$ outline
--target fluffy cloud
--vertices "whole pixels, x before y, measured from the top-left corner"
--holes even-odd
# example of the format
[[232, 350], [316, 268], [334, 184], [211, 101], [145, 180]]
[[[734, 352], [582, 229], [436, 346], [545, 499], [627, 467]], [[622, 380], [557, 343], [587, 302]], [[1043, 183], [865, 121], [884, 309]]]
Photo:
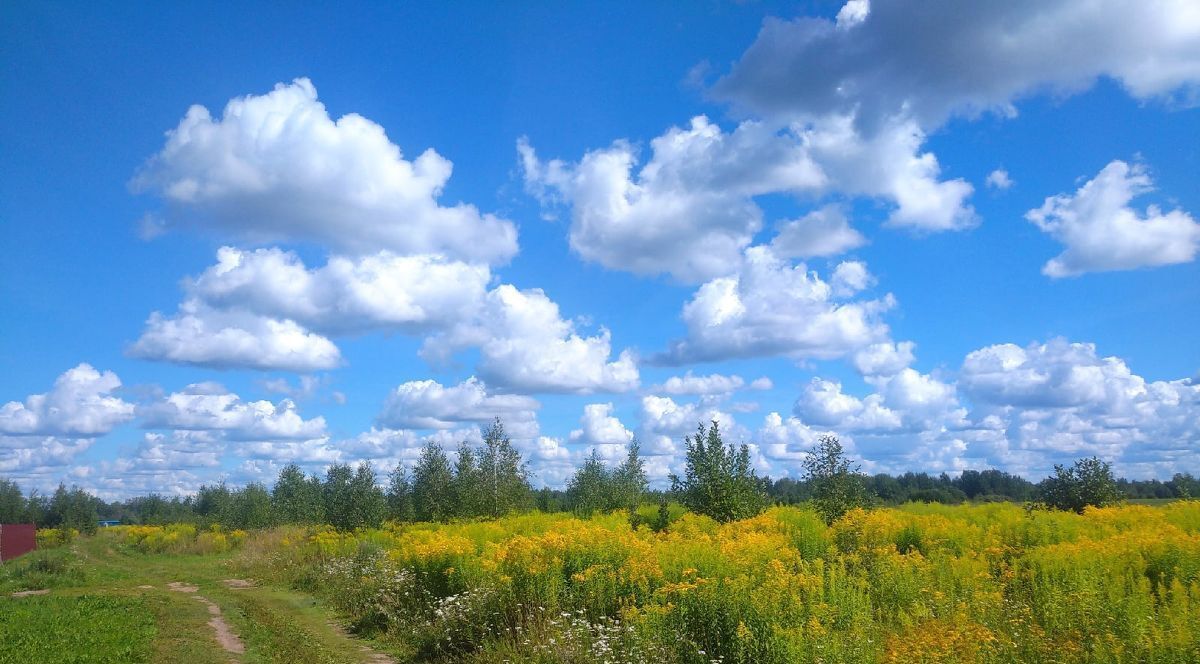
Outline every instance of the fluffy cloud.
[[1065, 246], [1065, 251], [1045, 264], [1042, 272], [1051, 277], [1076, 276], [1087, 272], [1125, 270], [1190, 262], [1200, 250], [1200, 223], [1184, 211], [1177, 209], [1166, 213], [1152, 204], [1143, 214], [1128, 205], [1134, 197], [1152, 190], [1151, 179], [1141, 166], [1114, 160], [1102, 169], [1096, 177], [1085, 184], [1073, 195], [1061, 194], [1047, 198], [1042, 206], [1027, 213], [1026, 218]]
[[139, 466], [167, 470], [218, 467], [225, 445], [221, 438], [206, 431], [174, 431], [170, 435], [154, 432], [146, 432], [131, 461]]
[[893, 375], [912, 364], [915, 360], [914, 353], [915, 344], [909, 341], [895, 343], [887, 342], [873, 344], [857, 351], [853, 357], [853, 365], [864, 375], [878, 375], [882, 376]]
[[142, 167], [131, 183], [135, 191], [153, 191], [165, 201], [165, 224], [211, 226], [253, 241], [312, 241], [349, 253], [373, 253], [382, 248], [401, 254], [442, 254], [473, 262], [502, 263], [518, 251], [514, 224], [462, 203], [446, 207], [437, 202], [452, 172], [452, 163], [430, 148], [414, 160], [406, 161], [381, 126], [355, 113], [333, 120], [317, 97], [317, 91], [309, 80], [301, 78], [290, 84], [280, 84], [266, 95], [241, 97], [229, 101], [219, 119], [202, 106], [192, 106], [176, 128], [169, 132], [165, 147]]
[[880, 319], [881, 314], [893, 306], [894, 302], [890, 294], [879, 300], [861, 301], [841, 301], [847, 294], [865, 283], [857, 267], [839, 267], [843, 275], [828, 284], [802, 264], [793, 266], [778, 258], [767, 247], [754, 247], [746, 251], [743, 266], [737, 275], [715, 279], [703, 285], [685, 305], [682, 316], [688, 330], [688, 338], [674, 343], [668, 353], [658, 359], [668, 363], [712, 360], [728, 358], [783, 355], [794, 358], [836, 358], [887, 338], [889, 329]]
[[805, 389], [795, 406], [795, 414], [806, 423], [829, 427], [842, 431], [899, 429], [902, 425], [900, 414], [884, 405], [884, 396], [875, 393], [862, 400], [842, 392], [842, 384], [835, 381], [814, 378]]
[[623, 351], [612, 360], [611, 335], [604, 327], [593, 337], [577, 334], [574, 322], [561, 318], [557, 304], [539, 289], [521, 290], [505, 283], [489, 292], [479, 313], [446, 333], [429, 339], [421, 353], [428, 358], [439, 358], [463, 348], [476, 347], [480, 350], [479, 373], [491, 385], [512, 391], [582, 393], [627, 391], [638, 388], [639, 376], [636, 359], [630, 350]]
[[762, 226], [762, 212], [751, 198], [771, 192], [815, 190], [825, 179], [797, 141], [781, 139], [773, 130], [757, 123], [744, 123], [729, 134], [703, 116], [697, 116], [687, 128], [674, 127], [651, 141], [652, 157], [634, 174], [637, 154], [629, 142], [619, 141], [609, 148], [586, 153], [577, 165], [559, 161], [541, 162], [526, 141], [518, 144], [528, 188], [542, 199], [557, 198], [572, 205], [571, 247], [583, 258], [611, 268], [642, 274], [668, 273], [681, 281], [695, 282], [726, 274]]
[[627, 445], [633, 438], [633, 433], [623, 425], [619, 419], [613, 415], [613, 403], [608, 403], [587, 404], [580, 420], [581, 428], [571, 432], [569, 438], [573, 444], [586, 446], [596, 450], [601, 457], [611, 461], [619, 459], [624, 455]]
[[377, 420], [378, 425], [389, 428], [452, 429], [467, 424], [486, 424], [499, 417], [514, 438], [531, 438], [537, 435], [536, 411], [540, 403], [527, 396], [490, 394], [485, 384], [474, 376], [457, 385], [446, 387], [432, 380], [412, 381], [399, 385], [388, 396]]
[[812, 123], [794, 126], [793, 131], [805, 144], [813, 159], [821, 166], [829, 181], [829, 189], [847, 194], [881, 198], [894, 203], [895, 207], [888, 216], [887, 225], [920, 233], [965, 230], [977, 224], [979, 219], [967, 201], [974, 188], [962, 178], [941, 180], [941, 167], [934, 153], [921, 151], [927, 134], [914, 119], [904, 117], [888, 118], [868, 132], [863, 130], [854, 113], [826, 117]]
[[195, 431], [220, 431], [230, 440], [241, 441], [307, 440], [323, 437], [326, 432], [325, 419], [319, 416], [305, 421], [293, 402], [287, 399], [274, 403], [265, 400], [249, 402], [215, 384], [195, 384], [139, 409], [143, 427]]
[[1070, 343], [1063, 339], [1055, 339], [1043, 344], [1032, 344], [1025, 348], [1010, 344], [993, 345], [969, 353], [964, 360], [958, 382], [973, 400], [982, 404], [1036, 408], [1057, 408], [1079, 406], [1101, 407], [1110, 411], [1125, 410], [1132, 401], [1147, 396], [1146, 382], [1134, 374], [1123, 361], [1115, 357], [1099, 358], [1094, 344]]
[[778, 232], [770, 244], [772, 251], [777, 255], [784, 258], [811, 258], [837, 255], [866, 244], [866, 238], [851, 227], [842, 207], [838, 205], [828, 205], [811, 212], [798, 219], [784, 221], [778, 224]]
[[333, 334], [382, 329], [419, 333], [447, 326], [474, 314], [484, 297], [491, 272], [485, 265], [473, 265], [430, 255], [399, 256], [386, 252], [355, 258], [332, 256], [324, 266], [309, 270], [297, 255], [274, 248], [247, 251], [223, 246], [217, 253], [218, 263], [185, 284], [190, 295], [216, 308], [248, 310], [265, 317], [291, 320], [311, 329]]
[[676, 444], [682, 442], [684, 436], [693, 434], [699, 424], [709, 425], [710, 421], [718, 421], [727, 437], [740, 435], [744, 436], [745, 432], [737, 428], [735, 420], [731, 414], [723, 412], [710, 402], [690, 403], [679, 403], [669, 397], [647, 395], [641, 399], [639, 439], [646, 445], [645, 453], [652, 455], [665, 455], [676, 454], [683, 449]]
[[1006, 190], [1012, 187], [1015, 183], [1010, 177], [1008, 172], [1003, 169], [996, 169], [989, 173], [986, 179], [986, 184], [990, 187], [1000, 190]]
[[127, 351], [131, 356], [145, 359], [218, 368], [246, 368], [264, 370], [286, 370], [302, 372], [330, 369], [341, 364], [340, 350], [328, 339], [308, 330], [291, 320], [269, 318], [242, 311], [215, 309], [193, 298], [183, 302], [174, 316], [167, 317], [156, 311], [151, 315], [141, 336]]
[[992, 109], [1011, 115], [1014, 100], [1049, 89], [1061, 94], [1087, 89], [1100, 77], [1114, 78], [1139, 100], [1174, 95], [1186, 102], [1195, 102], [1200, 71], [1200, 14], [1190, 0], [1063, 0], [965, 4], [952, 0], [900, 0], [872, 3], [856, 0], [846, 4], [835, 21], [805, 17], [790, 21], [768, 18], [756, 40], [727, 75], [716, 83], [713, 94], [761, 115], [807, 120], [857, 112], [868, 126], [901, 114], [917, 117], [925, 128], [940, 125], [950, 114], [974, 114]]
[[723, 397], [745, 388], [756, 390], [771, 390], [774, 384], [768, 377], [763, 376], [752, 381], [747, 385], [746, 381], [739, 375], [725, 375], [721, 374], [695, 375], [689, 370], [685, 375], [669, 377], [664, 383], [653, 387], [651, 391], [674, 395], [690, 395]]
[[[562, 202], [571, 206], [570, 246], [584, 259], [637, 274], [669, 273], [679, 281], [693, 283], [730, 274], [762, 226], [762, 212], [753, 199], [766, 194], [788, 194], [815, 197], [833, 192], [882, 198], [895, 203], [888, 225], [926, 231], [958, 230], [974, 225], [977, 219], [967, 202], [972, 186], [961, 179], [943, 181], [936, 156], [919, 151], [926, 135], [912, 120], [895, 119], [868, 136], [855, 126], [852, 114], [779, 130], [748, 120], [727, 134], [703, 117], [694, 118], [689, 129], [673, 128], [651, 141], [653, 155], [635, 174], [637, 155], [628, 142], [620, 141], [610, 148], [588, 152], [576, 165], [557, 160], [541, 162], [527, 142], [519, 143], [527, 189], [549, 207]], [[850, 227], [840, 208], [827, 206], [797, 220], [783, 222], [773, 246], [784, 256], [831, 256], [863, 244], [865, 239]]]
[[0, 436], [0, 474], [14, 479], [41, 480], [39, 484], [44, 487], [51, 487], [59, 481], [63, 468], [73, 462], [77, 456], [91, 447], [95, 439], [89, 438], [70, 439], [51, 436]]
[[103, 435], [132, 418], [135, 406], [112, 394], [121, 386], [120, 378], [111, 371], [100, 372], [84, 362], [60, 375], [49, 392], [29, 396], [24, 402], [10, 401], [0, 408], [0, 434], [23, 435], [45, 435], [91, 437]]

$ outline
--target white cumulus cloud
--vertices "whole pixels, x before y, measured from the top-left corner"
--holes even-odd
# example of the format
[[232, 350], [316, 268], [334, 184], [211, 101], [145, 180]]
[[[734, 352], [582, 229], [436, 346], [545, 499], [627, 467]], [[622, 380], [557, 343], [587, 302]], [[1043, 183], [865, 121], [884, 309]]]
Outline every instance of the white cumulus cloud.
[[49, 392], [28, 396], [24, 402], [11, 401], [0, 407], [0, 434], [93, 437], [103, 435], [134, 417], [134, 405], [113, 394], [121, 385], [120, 378], [111, 371], [100, 372], [84, 362], [60, 375]]
[[463, 203], [443, 207], [438, 200], [452, 172], [452, 163], [430, 148], [409, 162], [381, 126], [355, 113], [333, 120], [309, 80], [301, 77], [290, 84], [279, 84], [270, 93], [231, 99], [218, 119], [202, 106], [192, 106], [176, 128], [170, 131], [164, 149], [147, 161], [131, 182], [134, 190], [155, 192], [167, 204], [162, 214], [168, 226], [193, 225], [212, 227], [255, 242], [309, 241], [350, 253], [374, 253], [383, 248], [399, 254], [441, 254], [468, 261], [496, 264], [507, 261], [518, 251], [515, 225]]
[[1190, 214], [1178, 209], [1165, 213], [1153, 204], [1142, 213], [1128, 205], [1134, 197], [1152, 190], [1152, 180], [1140, 165], [1114, 160], [1104, 167], [1096, 177], [1085, 184], [1073, 195], [1061, 194], [1047, 198], [1042, 206], [1027, 213], [1025, 217], [1065, 246], [1065, 251], [1045, 264], [1043, 273], [1051, 277], [1070, 277], [1089, 272], [1124, 270], [1191, 262], [1200, 250], [1200, 224]]

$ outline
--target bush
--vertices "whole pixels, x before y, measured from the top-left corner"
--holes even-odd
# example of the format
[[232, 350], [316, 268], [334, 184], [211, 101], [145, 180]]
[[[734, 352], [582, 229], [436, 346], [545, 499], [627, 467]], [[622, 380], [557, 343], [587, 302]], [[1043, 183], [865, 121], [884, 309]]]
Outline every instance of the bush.
[[1059, 465], [1055, 465], [1055, 475], [1043, 481], [1040, 486], [1041, 499], [1047, 505], [1056, 509], [1082, 513], [1087, 506], [1102, 507], [1118, 503], [1123, 499], [1111, 470], [1111, 464], [1094, 457], [1079, 460], [1070, 468]]

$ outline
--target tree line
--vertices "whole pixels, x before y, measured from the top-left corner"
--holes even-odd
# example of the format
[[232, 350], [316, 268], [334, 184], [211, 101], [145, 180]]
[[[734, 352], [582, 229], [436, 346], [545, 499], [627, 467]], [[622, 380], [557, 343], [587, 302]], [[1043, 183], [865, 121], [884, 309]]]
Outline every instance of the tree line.
[[529, 509], [551, 512], [570, 511], [584, 518], [598, 512], [627, 511], [632, 525], [648, 522], [638, 514], [639, 505], [659, 503], [659, 516], [648, 525], [664, 526], [668, 500], [722, 522], [754, 516], [771, 504], [809, 503], [830, 523], [851, 508], [916, 501], [946, 503], [1004, 501], [1023, 502], [1076, 511], [1129, 498], [1185, 498], [1200, 495], [1200, 481], [1189, 474], [1176, 474], [1169, 482], [1114, 479], [1110, 465], [1096, 458], [1078, 460], [1073, 466], [1056, 466], [1054, 475], [1037, 484], [1000, 470], [966, 470], [957, 476], [916, 473], [867, 475], [848, 457], [836, 436], [823, 436], [806, 456], [803, 475], [800, 479], [759, 477], [753, 469], [748, 446], [726, 444], [716, 421], [685, 437], [684, 473], [670, 476], [670, 490], [651, 492], [636, 438], [628, 447], [625, 460], [611, 468], [594, 450], [562, 489], [532, 489], [529, 468], [498, 419], [483, 430], [479, 447], [463, 442], [452, 459], [438, 443], [426, 443], [411, 469], [400, 463], [388, 477], [380, 478], [370, 463], [330, 465], [323, 475], [307, 475], [294, 463], [283, 468], [271, 489], [259, 482], [231, 488], [223, 482], [201, 486], [194, 496], [166, 498], [155, 493], [109, 504], [80, 488], [61, 485], [49, 496], [33, 491], [25, 497], [15, 482], [0, 478], [0, 523], [33, 522], [42, 527], [66, 527], [93, 533], [100, 519], [149, 524], [188, 522], [248, 529], [283, 524], [329, 524], [343, 530], [381, 525], [385, 521], [443, 521], [494, 517]]

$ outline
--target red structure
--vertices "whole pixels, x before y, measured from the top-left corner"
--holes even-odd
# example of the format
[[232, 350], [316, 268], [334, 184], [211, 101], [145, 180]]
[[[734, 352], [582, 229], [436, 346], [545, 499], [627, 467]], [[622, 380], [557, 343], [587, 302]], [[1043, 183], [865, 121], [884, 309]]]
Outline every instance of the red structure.
[[5, 562], [36, 549], [36, 526], [32, 524], [0, 524], [0, 562]]

